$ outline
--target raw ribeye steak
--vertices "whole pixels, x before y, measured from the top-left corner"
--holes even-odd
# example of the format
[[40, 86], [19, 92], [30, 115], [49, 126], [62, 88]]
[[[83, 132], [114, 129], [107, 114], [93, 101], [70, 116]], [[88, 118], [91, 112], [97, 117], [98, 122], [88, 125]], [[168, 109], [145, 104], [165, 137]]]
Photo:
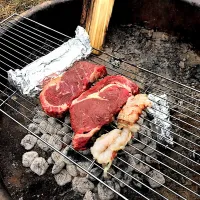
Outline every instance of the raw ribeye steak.
[[66, 112], [74, 99], [76, 98], [89, 88], [90, 84], [97, 80], [97, 79], [102, 77], [107, 74], [105, 66], [98, 65], [85, 61], [80, 61], [78, 62], [77, 62], [69, 69], [59, 77], [52, 80], [47, 83], [40, 94], [40, 101], [43, 109], [49, 116], [58, 117], [62, 117], [64, 112]]
[[71, 125], [73, 130], [75, 134], [73, 140], [73, 147], [77, 150], [81, 150], [85, 149], [85, 147], [89, 139], [99, 130], [100, 130], [103, 125], [110, 123], [113, 119], [114, 115], [118, 113], [123, 105], [124, 105], [129, 97], [138, 93], [139, 91], [138, 87], [136, 84], [123, 76], [117, 75], [115, 76], [108, 76], [96, 83], [96, 85], [92, 87], [88, 90], [83, 93], [76, 99], [72, 103], [70, 107], [70, 111]]

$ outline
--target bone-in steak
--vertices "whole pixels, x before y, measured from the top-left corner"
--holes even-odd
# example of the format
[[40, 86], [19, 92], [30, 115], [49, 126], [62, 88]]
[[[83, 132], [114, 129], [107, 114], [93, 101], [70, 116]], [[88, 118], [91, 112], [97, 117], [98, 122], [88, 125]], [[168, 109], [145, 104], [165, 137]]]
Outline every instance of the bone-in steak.
[[83, 93], [83, 92], [89, 88], [90, 84], [97, 80], [98, 78], [102, 77], [107, 74], [105, 66], [98, 65], [85, 61], [80, 61], [78, 62], [77, 62], [61, 76], [50, 81], [44, 86], [43, 90], [40, 95], [40, 100], [43, 110], [49, 115], [55, 117], [62, 117], [63, 113], [67, 111], [73, 100]]
[[83, 93], [76, 99], [72, 103], [70, 110], [71, 126], [74, 131], [75, 135], [73, 139], [73, 147], [78, 150], [84, 149], [89, 139], [99, 130], [100, 130], [103, 125], [110, 123], [113, 119], [114, 115], [118, 113], [123, 105], [125, 104], [129, 96], [133, 94], [137, 94], [139, 90], [137, 85], [123, 76], [117, 75], [115, 76], [108, 76], [101, 80], [88, 90]]

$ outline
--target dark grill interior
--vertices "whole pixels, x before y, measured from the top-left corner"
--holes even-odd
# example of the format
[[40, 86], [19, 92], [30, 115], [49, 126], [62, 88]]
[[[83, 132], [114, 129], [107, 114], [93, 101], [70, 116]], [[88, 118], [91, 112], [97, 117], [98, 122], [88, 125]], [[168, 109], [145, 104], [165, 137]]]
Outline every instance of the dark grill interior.
[[[70, 154], [66, 156], [53, 147], [52, 149], [62, 154], [65, 158], [69, 160], [95, 179], [96, 182], [100, 182], [111, 189], [120, 197], [124, 199], [197, 199], [200, 197], [199, 190], [199, 165], [200, 129], [199, 96], [200, 92], [198, 88], [191, 87], [153, 72], [149, 70], [135, 65], [130, 62], [113, 56], [108, 53], [104, 52], [99, 56], [92, 55], [87, 59], [96, 63], [103, 64], [107, 67], [109, 74], [122, 74], [138, 83], [141, 93], [153, 94], [157, 96], [164, 93], [168, 95], [168, 102], [170, 106], [170, 116], [172, 128], [171, 132], [174, 137], [174, 147], [157, 141], [156, 137], [159, 133], [143, 125], [141, 126], [148, 129], [152, 132], [152, 137], [143, 135], [157, 144], [156, 149], [143, 142], [138, 138], [133, 138], [133, 144], [129, 144], [129, 147], [158, 162], [155, 164], [148, 164], [143, 159], [139, 159], [125, 149], [120, 153], [113, 165], [114, 171], [119, 171], [133, 180], [143, 186], [139, 188], [127, 183], [123, 179], [109, 173], [113, 181], [123, 184], [125, 189], [120, 192], [110, 185], [101, 177], [97, 177], [93, 173], [92, 169], [96, 167], [102, 169], [102, 167], [95, 162], [90, 155], [85, 155], [81, 152], [76, 152], [69, 144]], [[35, 113], [34, 109], [39, 106], [38, 99], [25, 98], [11, 86], [7, 83], [7, 70], [11, 69], [22, 68], [33, 61], [51, 51], [69, 39], [70, 37], [27, 18], [20, 18], [20, 22], [16, 24], [10, 19], [1, 25], [3, 30], [7, 31], [3, 35], [0, 40], [1, 45], [0, 50], [0, 74], [1, 78], [0, 87], [1, 102], [0, 100], [1, 121], [2, 125], [9, 118], [15, 121], [23, 130], [21, 135], [25, 134], [28, 130], [27, 126], [30, 122], [35, 123], [32, 119]], [[152, 169], [157, 170], [165, 177], [166, 182], [161, 188], [155, 189], [149, 186], [148, 181], [141, 181], [126, 170], [128, 166], [134, 168], [127, 159], [127, 155], [132, 157]], [[134, 146], [134, 142], [142, 144], [154, 150], [158, 155], [157, 159]], [[80, 160], [86, 160], [90, 162], [90, 166], [86, 168], [76, 163]], [[116, 125], [112, 124], [103, 128], [102, 132], [107, 132]], [[150, 118], [144, 116], [143, 120], [152, 123]], [[137, 170], [144, 177], [149, 178], [149, 175]], [[40, 136], [31, 133], [41, 140]], [[185, 182], [189, 182], [189, 185], [183, 183], [183, 178]], [[176, 188], [182, 188], [181, 192]], [[63, 123], [62, 119], [57, 121]], [[67, 146], [62, 140], [61, 142]], [[67, 135], [71, 138], [73, 136]]]

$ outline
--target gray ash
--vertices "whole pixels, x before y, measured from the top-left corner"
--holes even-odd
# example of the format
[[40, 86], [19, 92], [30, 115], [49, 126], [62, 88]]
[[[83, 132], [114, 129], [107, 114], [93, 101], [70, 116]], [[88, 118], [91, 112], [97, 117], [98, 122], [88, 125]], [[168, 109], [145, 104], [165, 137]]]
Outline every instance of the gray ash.
[[[136, 152], [131, 155], [126, 154], [125, 151], [119, 151], [118, 154], [119, 158], [114, 159], [113, 166], [109, 170], [106, 179], [103, 175], [103, 170], [100, 165], [96, 164], [91, 168], [90, 172], [96, 177], [104, 181], [109, 185], [119, 191], [123, 191], [127, 186], [136, 187], [144, 191], [150, 191], [141, 183], [145, 183], [155, 188], [162, 186], [158, 182], [165, 183], [165, 177], [157, 171], [152, 170], [146, 163], [151, 163], [148, 154], [152, 155], [156, 147], [156, 143], [150, 148], [152, 142], [151, 140], [152, 136], [150, 131], [143, 131], [142, 135], [138, 132], [138, 139], [145, 143], [143, 144], [133, 140], [129, 142], [130, 146], [128, 145], [125, 149], [129, 152], [128, 148], [134, 149], [135, 148], [141, 150], [146, 153], [146, 155]], [[42, 142], [38, 140], [36, 145], [36, 140], [30, 149], [35, 149], [42, 158], [40, 158], [41, 163], [38, 163], [38, 170], [35, 165], [34, 172], [43, 173], [49, 168], [54, 175], [55, 181], [58, 185], [63, 186], [72, 183], [72, 189], [87, 197], [86, 192], [89, 190], [95, 195], [107, 200], [115, 198], [119, 198], [114, 193], [101, 184], [94, 178], [66, 159], [62, 158], [57, 152], [54, 152]], [[60, 135], [68, 135], [71, 137], [71, 130], [68, 126], [70, 122], [68, 113], [65, 118], [61, 120], [57, 120], [51, 117], [47, 117], [43, 111], [37, 108], [36, 107], [33, 119], [34, 123], [28, 125], [29, 129], [50, 143], [51, 136], [52, 135], [60, 139], [51, 143], [54, 147], [60, 150], [60, 145], [58, 145], [62, 139]], [[69, 147], [64, 147], [68, 144], [63, 143], [64, 145], [61, 151], [80, 166], [87, 170], [92, 163], [86, 159], [92, 160], [92, 156], [89, 149], [82, 151], [76, 152]], [[92, 145], [98, 136], [107, 133], [109, 129], [111, 130], [114, 124], [113, 121], [112, 126], [108, 125], [101, 129], [91, 140], [90, 145]], [[33, 163], [36, 161], [28, 158], [28, 161]], [[149, 173], [148, 180], [144, 175]], [[115, 176], [123, 182], [115, 180]], [[31, 170], [33, 170], [32, 165], [34, 164], [29, 164]], [[140, 120], [140, 124], [143, 125], [143, 120]], [[152, 178], [158, 181], [153, 183]], [[70, 139], [68, 145], [72, 145]], [[86, 183], [80, 185], [80, 181]], [[97, 191], [95, 191], [94, 187], [98, 187]], [[45, 150], [45, 154], [40, 152]], [[46, 163], [46, 160], [49, 164], [49, 167]], [[146, 113], [142, 113], [145, 117]], [[63, 133], [61, 130], [67, 131]], [[144, 135], [148, 134], [148, 138]], [[52, 126], [52, 129], [47, 127]], [[26, 146], [25, 141], [23, 145]], [[118, 170], [122, 168], [122, 171]], [[156, 158], [155, 154], [154, 158]]]

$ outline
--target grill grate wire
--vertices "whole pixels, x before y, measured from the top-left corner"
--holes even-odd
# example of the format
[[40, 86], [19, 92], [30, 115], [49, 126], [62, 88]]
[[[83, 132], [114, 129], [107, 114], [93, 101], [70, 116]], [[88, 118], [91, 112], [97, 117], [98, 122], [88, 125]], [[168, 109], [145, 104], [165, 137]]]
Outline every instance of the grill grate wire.
[[[21, 17], [25, 21], [34, 25], [40, 26], [45, 29], [42, 31], [31, 26], [21, 21], [15, 26], [40, 38], [40, 40], [29, 35], [12, 27], [14, 23], [10, 21], [4, 25], [9, 28], [5, 34], [11, 41], [2, 37], [0, 44], [26, 58], [26, 60], [21, 59], [0, 47], [1, 50], [16, 59], [22, 61], [23, 65], [19, 64], [5, 56], [1, 54], [0, 55], [5, 61], [0, 60], [4, 65], [12, 69], [14, 69], [9, 62], [22, 68], [29, 63], [35, 60], [36, 58], [46, 54], [51, 51], [56, 47], [62, 44], [64, 40], [59, 39], [47, 33], [49, 30], [61, 36], [68, 38], [71, 38], [65, 35], [27, 18]], [[9, 106], [14, 111], [18, 113], [31, 122], [36, 123], [19, 111], [9, 103], [10, 100], [15, 102], [20, 106], [26, 109], [31, 113], [34, 112], [16, 100], [11, 98], [14, 94], [18, 96], [29, 103], [33, 106], [37, 106], [35, 104], [29, 101], [21, 95], [17, 91], [13, 90], [2, 82], [0, 82], [1, 85], [11, 92], [9, 95], [5, 89], [4, 91], [0, 90], [1, 94], [6, 98], [1, 100], [0, 105], [0, 111], [9, 117], [24, 128], [30, 132], [27, 128], [16, 119], [3, 110], [3, 105]], [[108, 70], [115, 73], [122, 74], [136, 81], [143, 85], [141, 92], [148, 92], [154, 85], [158, 86], [155, 82], [149, 84], [146, 90], [144, 87], [146, 85], [142, 82], [132, 77], [136, 75], [133, 70], [126, 69], [126, 68], [120, 69], [105, 58], [92, 56], [88, 59], [99, 64], [105, 63]], [[38, 136], [31, 132], [36, 137], [41, 140], [74, 164], [86, 172], [91, 176], [112, 190], [124, 199], [128, 199], [126, 197], [109, 186], [102, 180], [90, 173], [90, 171], [94, 166], [103, 169], [95, 161], [76, 151], [69, 145], [65, 144], [82, 157], [91, 162], [91, 164], [88, 169], [85, 169], [70, 158], [59, 151]], [[193, 107], [192, 109], [178, 104], [172, 101], [168, 101], [170, 105], [177, 105], [186, 110], [198, 116], [200, 116], [198, 104], [200, 100], [198, 98], [184, 94], [169, 87], [165, 86], [164, 87], [175, 93], [190, 99], [191, 100], [180, 99], [184, 97], [178, 97], [169, 93], [167, 94], [176, 99], [181, 100]], [[158, 162], [165, 167], [178, 174], [198, 186], [200, 186], [200, 184], [188, 176], [168, 165], [151, 156], [134, 146], [130, 144], [130, 146], [145, 155], [148, 156]], [[194, 88], [187, 86], [154, 73], [125, 61], [120, 60], [122, 62], [133, 68], [134, 67], [161, 78], [185, 88], [194, 91], [199, 95], [200, 91]], [[146, 184], [142, 182], [125, 171], [116, 165], [112, 165], [118, 170], [122, 172], [138, 182], [159, 196], [163, 199], [169, 199]], [[167, 149], [172, 151], [188, 161], [192, 162], [195, 166], [200, 166], [200, 164], [187, 156], [161, 143], [154, 139], [149, 137], [150, 139], [158, 144], [162, 145]], [[156, 149], [153, 149], [158, 153], [185, 168], [196, 176], [200, 176], [198, 172], [191, 168]], [[195, 195], [196, 197], [200, 197], [200, 195], [163, 172], [159, 172], [166, 178], [169, 179], [181, 187]], [[110, 176], [122, 183], [127, 187], [138, 194], [145, 199], [150, 199], [136, 189], [130, 186], [115, 176], [109, 173]], [[199, 131], [200, 128], [170, 114], [170, 117], [187, 125]], [[171, 122], [170, 122], [172, 126], [186, 132], [196, 138], [200, 138], [199, 136], [194, 133]], [[166, 189], [181, 199], [186, 199], [183, 195], [178, 193], [167, 185], [161, 185]], [[193, 150], [179, 143], [174, 141], [175, 144], [180, 146], [185, 150], [198, 156], [200, 155]], [[170, 107], [171, 110], [191, 119], [198, 123], [200, 122], [197, 118], [192, 117], [182, 112], [175, 110]], [[172, 131], [171, 133], [196, 146], [200, 147], [200, 145]], [[158, 171], [156, 168], [139, 159], [125, 150], [122, 151], [153, 169]], [[123, 159], [117, 156], [117, 159], [131, 167], [135, 168]], [[32, 45], [38, 46], [39, 50], [20, 41], [22, 39]], [[118, 58], [112, 56], [102, 51], [102, 55], [119, 60]], [[136, 138], [134, 140], [147, 146], [149, 146]], [[164, 92], [162, 89], [154, 88], [154, 91]], [[0, 76], [6, 80], [8, 78], [0, 73]], [[140, 173], [149, 178], [154, 179], [140, 171]], [[13, 40], [21, 45], [19, 46], [12, 42], [10, 42]], [[33, 41], [41, 42], [41, 45], [35, 44]], [[21, 50], [18, 51], [12, 48], [14, 46]], [[34, 55], [34, 59], [27, 56], [28, 55]], [[9, 46], [4, 43], [5, 41], [13, 46], [10, 46]], [[46, 41], [51, 42], [51, 45], [47, 44], [46, 46]], [[0, 67], [2, 71], [7, 72], [4, 68]], [[150, 129], [150, 130], [158, 135], [160, 134]], [[148, 121], [147, 117], [143, 117], [143, 119]], [[19, 16], [19, 15], [15, 13], [14, 17]], [[27, 47], [29, 50], [23, 48], [23, 46]], [[34, 52], [40, 53], [36, 56]], [[2, 30], [6, 30], [2, 25]], [[29, 53], [27, 55], [21, 52]], [[52, 39], [56, 40], [57, 42], [52, 41]], [[47, 46], [51, 48], [47, 50]], [[195, 106], [194, 102], [198, 102]], [[10, 32], [12, 36], [8, 35]], [[28, 58], [29, 62], [26, 62]], [[68, 135], [66, 136], [70, 137], [72, 136]], [[28, 37], [28, 39], [23, 37]]]

